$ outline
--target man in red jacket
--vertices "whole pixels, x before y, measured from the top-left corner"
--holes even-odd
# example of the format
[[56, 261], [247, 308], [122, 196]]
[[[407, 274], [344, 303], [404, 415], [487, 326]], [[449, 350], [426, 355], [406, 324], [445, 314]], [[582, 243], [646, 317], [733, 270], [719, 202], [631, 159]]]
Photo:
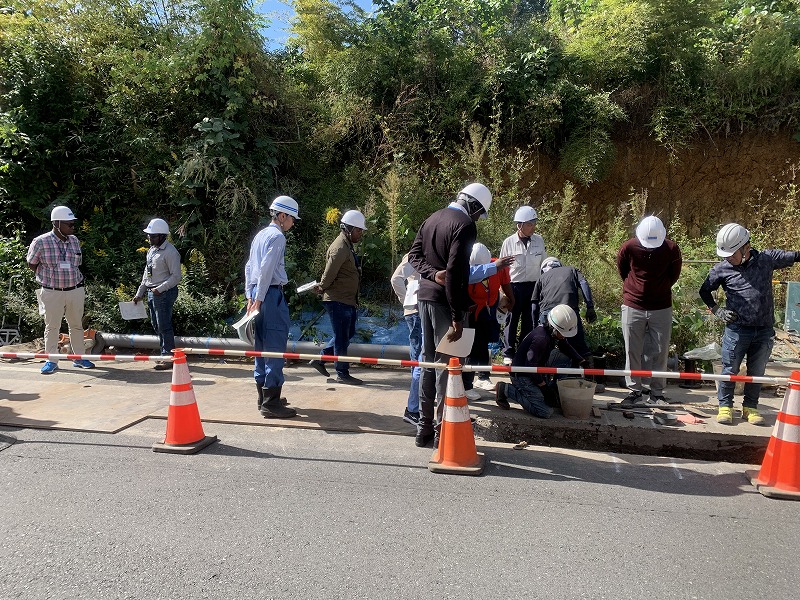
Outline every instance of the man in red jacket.
[[[666, 238], [666, 230], [661, 220], [654, 216], [648, 216], [641, 220], [636, 229], [636, 236], [623, 243], [617, 255], [617, 267], [623, 283], [622, 326], [626, 352], [626, 370], [666, 371], [672, 324], [672, 299], [671, 288], [677, 282], [682, 266], [682, 257], [678, 244]], [[650, 393], [650, 404], [666, 404], [664, 390], [666, 382], [664, 378], [654, 378], [626, 377], [626, 384], [630, 391], [621, 404], [628, 406], [645, 403], [643, 394]], [[649, 382], [650, 390], [644, 387]]]

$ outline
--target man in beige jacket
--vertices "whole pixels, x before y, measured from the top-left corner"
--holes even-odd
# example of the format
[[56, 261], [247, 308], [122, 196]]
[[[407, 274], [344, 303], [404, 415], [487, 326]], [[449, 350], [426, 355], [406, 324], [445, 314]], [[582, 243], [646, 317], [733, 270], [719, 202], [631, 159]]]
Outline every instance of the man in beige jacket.
[[[361, 276], [360, 260], [355, 251], [355, 245], [361, 240], [366, 227], [365, 216], [357, 210], [350, 210], [343, 215], [340, 225], [340, 235], [331, 243], [326, 256], [326, 266], [320, 282], [315, 288], [315, 292], [322, 295], [322, 300], [330, 319], [333, 332], [333, 339], [321, 354], [326, 355], [346, 356], [350, 339], [355, 335], [358, 299]], [[348, 362], [335, 361], [336, 382], [351, 385], [361, 385], [363, 381], [350, 375]], [[310, 364], [325, 377], [330, 376], [322, 360], [313, 360]]]

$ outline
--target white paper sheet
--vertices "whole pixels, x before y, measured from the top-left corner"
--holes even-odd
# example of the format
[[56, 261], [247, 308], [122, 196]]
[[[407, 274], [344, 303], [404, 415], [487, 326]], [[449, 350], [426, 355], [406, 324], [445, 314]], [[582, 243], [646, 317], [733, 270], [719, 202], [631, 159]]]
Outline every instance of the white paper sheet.
[[253, 310], [249, 315], [245, 314], [240, 320], [233, 324], [233, 328], [239, 331], [239, 329], [245, 325], [259, 314], [259, 310]]
[[448, 342], [447, 337], [453, 330], [452, 326], [441, 340], [436, 349], [437, 352], [451, 356], [462, 358], [466, 357], [470, 352], [472, 348], [475, 336], [475, 328], [463, 328], [461, 338], [455, 342]]
[[302, 293], [311, 289], [318, 285], [318, 280], [313, 281], [302, 285], [297, 288], [297, 293]]
[[147, 314], [144, 301], [139, 301], [138, 303], [130, 302], [119, 302], [119, 307], [121, 315], [124, 320], [130, 320], [145, 319], [147, 318]]

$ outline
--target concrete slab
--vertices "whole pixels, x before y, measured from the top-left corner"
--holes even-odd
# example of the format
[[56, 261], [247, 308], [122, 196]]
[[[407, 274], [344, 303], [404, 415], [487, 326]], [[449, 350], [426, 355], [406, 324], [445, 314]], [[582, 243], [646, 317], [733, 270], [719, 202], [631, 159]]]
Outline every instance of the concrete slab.
[[[771, 427], [780, 408], [784, 390], [764, 389], [761, 404], [768, 425], [760, 428], [738, 420], [731, 426], [717, 425], [715, 389], [712, 383], [695, 390], [669, 385], [667, 395], [671, 400], [707, 410], [709, 417], [703, 424], [663, 426], [640, 414], [630, 421], [619, 412], [602, 409], [600, 417], [582, 421], [556, 416], [548, 420], [536, 419], [514, 404], [509, 412], [495, 406], [493, 392], [479, 390], [483, 399], [470, 403], [477, 438], [487, 441], [516, 443], [521, 441], [544, 446], [760, 464], [771, 434]], [[352, 373], [366, 381], [362, 387], [336, 385], [302, 362], [287, 365], [284, 392], [300, 417], [286, 420], [266, 420], [257, 412], [251, 362], [246, 359], [220, 359], [208, 357], [190, 357], [189, 366], [198, 407], [207, 435], [213, 435], [213, 422], [289, 428], [313, 428], [333, 431], [368, 432], [413, 436], [416, 428], [402, 421], [410, 378], [407, 370], [354, 365]], [[44, 376], [39, 373], [42, 361], [0, 361], [0, 424], [9, 426], [77, 430], [116, 433], [145, 419], [166, 419], [172, 372], [156, 372], [145, 362], [100, 363], [95, 370], [75, 370], [67, 360], [55, 375]], [[595, 405], [604, 409], [610, 403], [619, 402], [627, 391], [610, 385], [604, 393], [595, 395]], [[787, 377], [800, 363], [771, 363], [767, 374]], [[492, 381], [508, 380], [507, 376], [492, 374]]]
[[41, 361], [22, 361], [15, 363], [1, 361], [0, 371], [0, 423], [7, 426], [115, 433], [147, 417], [165, 401], [153, 392], [153, 388], [169, 389], [169, 375], [155, 372], [136, 373], [134, 385], [128, 383], [125, 370], [118, 369], [123, 363], [99, 366], [92, 370], [74, 369], [69, 361], [63, 361], [55, 375], [40, 375]]

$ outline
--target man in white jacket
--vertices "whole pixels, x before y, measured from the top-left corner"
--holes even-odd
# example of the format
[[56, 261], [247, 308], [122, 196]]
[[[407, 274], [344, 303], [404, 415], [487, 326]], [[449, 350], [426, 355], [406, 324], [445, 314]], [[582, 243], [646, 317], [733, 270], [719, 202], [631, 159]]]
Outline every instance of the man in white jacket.
[[[408, 253], [403, 258], [391, 277], [391, 285], [403, 307], [405, 320], [409, 329], [410, 360], [418, 361], [422, 360], [422, 332], [420, 319], [417, 306], [417, 291], [419, 287], [419, 275], [408, 261]], [[421, 370], [419, 367], [412, 367], [412, 373], [411, 386], [403, 420], [416, 426], [419, 419], [419, 386]]]

